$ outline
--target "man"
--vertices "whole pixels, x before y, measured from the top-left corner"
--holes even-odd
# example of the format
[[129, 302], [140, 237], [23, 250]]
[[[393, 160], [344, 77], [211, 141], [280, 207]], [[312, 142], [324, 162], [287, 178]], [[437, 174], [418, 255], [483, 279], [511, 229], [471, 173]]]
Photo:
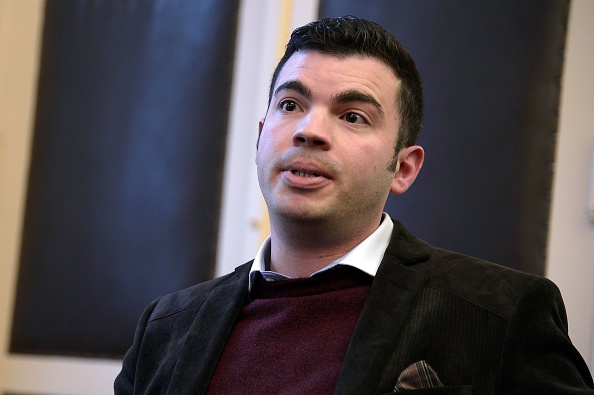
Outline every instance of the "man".
[[550, 281], [430, 246], [409, 233], [403, 226], [382, 212], [388, 193], [403, 194], [413, 183], [423, 164], [424, 150], [416, 145], [423, 109], [420, 79], [411, 56], [393, 36], [374, 23], [352, 17], [324, 19], [295, 30], [271, 81], [268, 110], [261, 122], [256, 158], [259, 182], [269, 210], [271, 233], [254, 260], [237, 268], [236, 272], [159, 299], [145, 310], [115, 386], [116, 394], [242, 393], [369, 394], [417, 390], [417, 394], [594, 394], [592, 379], [587, 367], [568, 337], [564, 307], [558, 290]]

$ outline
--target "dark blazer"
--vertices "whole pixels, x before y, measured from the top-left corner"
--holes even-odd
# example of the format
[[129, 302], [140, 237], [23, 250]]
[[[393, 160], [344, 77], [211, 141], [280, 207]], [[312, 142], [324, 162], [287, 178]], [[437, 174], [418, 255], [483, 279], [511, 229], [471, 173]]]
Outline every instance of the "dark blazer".
[[[434, 247], [410, 234], [400, 223], [394, 221], [394, 231], [349, 346], [336, 387], [335, 394], [375, 394], [392, 392], [400, 372], [414, 362], [425, 360], [437, 373], [445, 387], [426, 390], [410, 390], [402, 393], [420, 394], [594, 394], [592, 379], [585, 363], [568, 338], [566, 316], [560, 293], [551, 281]], [[251, 261], [227, 275], [156, 300], [146, 309], [139, 322], [133, 344], [124, 359], [122, 370], [115, 382], [115, 394], [200, 394], [206, 391], [222, 350], [248, 295], [248, 277]]]

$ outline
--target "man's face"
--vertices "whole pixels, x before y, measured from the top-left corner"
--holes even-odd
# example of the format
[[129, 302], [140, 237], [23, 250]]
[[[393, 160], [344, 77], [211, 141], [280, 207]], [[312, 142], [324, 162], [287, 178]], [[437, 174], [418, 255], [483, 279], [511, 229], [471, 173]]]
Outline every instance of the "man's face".
[[330, 221], [337, 224], [353, 224], [358, 219], [379, 218], [392, 185], [395, 172], [388, 169], [393, 158], [399, 124], [396, 94], [399, 88], [400, 82], [389, 67], [375, 58], [353, 56], [341, 58], [312, 51], [301, 51], [292, 55], [279, 74], [265, 120], [261, 120], [259, 143], [256, 159], [259, 183], [272, 219], [276, 217], [298, 221]]

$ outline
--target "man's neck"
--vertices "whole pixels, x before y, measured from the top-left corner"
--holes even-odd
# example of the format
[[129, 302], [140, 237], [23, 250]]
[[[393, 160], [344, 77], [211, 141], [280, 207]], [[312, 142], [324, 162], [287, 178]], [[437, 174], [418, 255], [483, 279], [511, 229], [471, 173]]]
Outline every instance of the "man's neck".
[[[271, 223], [270, 270], [277, 272], [292, 278], [307, 277], [345, 255], [364, 240], [376, 230], [380, 223], [381, 215], [379, 220], [373, 220], [364, 226], [354, 227], [326, 227], [318, 225], [310, 228], [302, 227], [280, 228]], [[359, 231], [353, 232], [353, 228]]]

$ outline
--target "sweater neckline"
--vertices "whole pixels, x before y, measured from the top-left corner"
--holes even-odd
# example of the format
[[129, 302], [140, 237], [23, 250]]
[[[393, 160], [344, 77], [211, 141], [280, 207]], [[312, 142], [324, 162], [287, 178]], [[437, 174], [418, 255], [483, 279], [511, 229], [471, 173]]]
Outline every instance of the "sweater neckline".
[[274, 281], [265, 280], [260, 272], [254, 273], [253, 286], [250, 293], [251, 299], [263, 299], [284, 298], [309, 296], [339, 291], [361, 286], [370, 286], [373, 281], [372, 276], [354, 267], [345, 265], [338, 265], [333, 268], [305, 278], [292, 278]]

